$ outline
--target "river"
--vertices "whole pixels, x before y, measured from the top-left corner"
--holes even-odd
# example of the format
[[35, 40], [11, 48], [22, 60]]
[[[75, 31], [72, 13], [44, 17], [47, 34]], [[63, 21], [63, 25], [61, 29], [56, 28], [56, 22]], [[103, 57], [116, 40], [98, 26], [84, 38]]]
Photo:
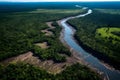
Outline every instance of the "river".
[[107, 67], [97, 58], [92, 55], [88, 52], [83, 49], [75, 40], [73, 36], [76, 30], [70, 25], [67, 23], [68, 20], [76, 18], [84, 17], [90, 14], [92, 14], [92, 10], [90, 8], [87, 13], [78, 15], [76, 16], [68, 17], [61, 20], [60, 20], [59, 24], [62, 26], [63, 30], [62, 34], [60, 35], [64, 35], [63, 36], [62, 40], [72, 49], [77, 52], [80, 56], [79, 57], [81, 58], [91, 66], [96, 69], [100, 72], [103, 72], [103, 75], [107, 77], [108, 80], [120, 80], [120, 72], [116, 70], [112, 69], [111, 69]]

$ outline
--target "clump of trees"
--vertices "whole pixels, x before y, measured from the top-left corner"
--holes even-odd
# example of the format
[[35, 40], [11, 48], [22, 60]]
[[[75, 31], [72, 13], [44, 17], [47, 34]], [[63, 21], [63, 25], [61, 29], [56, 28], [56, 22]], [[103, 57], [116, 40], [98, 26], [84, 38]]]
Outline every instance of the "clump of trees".
[[17, 63], [19, 64], [10, 64], [7, 66], [1, 66], [0, 64], [0, 80], [46, 80], [44, 79], [49, 80], [54, 80], [54, 75], [47, 73], [46, 71], [33, 66], [33, 65], [21, 63]]

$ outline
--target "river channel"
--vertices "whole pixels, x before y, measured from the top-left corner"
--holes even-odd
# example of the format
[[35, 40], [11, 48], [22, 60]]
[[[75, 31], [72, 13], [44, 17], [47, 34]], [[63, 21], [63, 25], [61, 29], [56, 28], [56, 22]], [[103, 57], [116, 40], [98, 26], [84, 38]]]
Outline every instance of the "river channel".
[[90, 14], [92, 14], [92, 10], [90, 9], [86, 12], [88, 13], [78, 15], [76, 16], [68, 17], [61, 20], [60, 19], [60, 23], [58, 23], [62, 26], [63, 30], [62, 34], [60, 35], [63, 35], [62, 41], [63, 39], [65, 43], [72, 49], [77, 52], [80, 56], [80, 58], [84, 58], [82, 59], [89, 64], [91, 66], [101, 72], [103, 72], [103, 75], [107, 77], [108, 80], [120, 80], [120, 72], [116, 70], [107, 68], [100, 60], [92, 55], [88, 52], [83, 49], [75, 40], [74, 37], [73, 37], [76, 30], [70, 25], [67, 23], [68, 20], [76, 18], [84, 17]]

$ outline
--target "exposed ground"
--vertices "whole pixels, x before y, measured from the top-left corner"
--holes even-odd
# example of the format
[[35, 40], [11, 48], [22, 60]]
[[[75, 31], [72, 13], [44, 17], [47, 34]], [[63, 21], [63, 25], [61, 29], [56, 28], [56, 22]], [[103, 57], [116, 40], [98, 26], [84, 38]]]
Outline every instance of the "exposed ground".
[[48, 42], [45, 42], [41, 43], [36, 43], [35, 45], [39, 46], [40, 48], [45, 49], [49, 48], [48, 44], [46, 43]]
[[46, 22], [46, 24], [51, 28], [49, 29], [54, 29], [56, 27], [52, 26], [52, 23], [54, 22]]
[[45, 30], [41, 30], [41, 32], [45, 33], [46, 36], [50, 36], [54, 34], [52, 32], [47, 30], [46, 28]]
[[74, 54], [70, 57], [65, 58], [67, 59], [67, 61], [62, 63], [55, 63], [51, 60], [48, 60], [42, 61], [37, 57], [32, 55], [34, 54], [32, 52], [28, 52], [23, 54], [22, 54], [18, 56], [10, 58], [2, 62], [2, 64], [7, 65], [9, 63], [14, 63], [23, 62], [31, 64], [44, 69], [51, 73], [55, 74], [60, 72], [66, 68], [66, 67], [71, 65], [77, 62], [81, 63], [81, 60], [77, 57], [76, 53], [72, 53]]
[[44, 33], [45, 33], [46, 36], [49, 36], [53, 35], [53, 32], [49, 31], [50, 29], [54, 29], [55, 27], [51, 25], [53, 23], [51, 22], [46, 22], [46, 24], [50, 27], [48, 28], [40, 31]]

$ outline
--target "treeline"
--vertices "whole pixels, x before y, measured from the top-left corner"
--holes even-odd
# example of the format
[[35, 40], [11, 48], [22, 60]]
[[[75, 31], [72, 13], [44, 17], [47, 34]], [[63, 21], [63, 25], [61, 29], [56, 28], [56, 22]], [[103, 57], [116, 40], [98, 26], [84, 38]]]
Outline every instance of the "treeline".
[[19, 63], [17, 64], [9, 64], [8, 66], [4, 66], [0, 65], [0, 80], [89, 80], [87, 79], [92, 80], [103, 80], [97, 75], [99, 74], [97, 74], [86, 67], [82, 65], [78, 64], [78, 63], [68, 67], [60, 73], [55, 75], [49, 73], [42, 69], [39, 69], [39, 68], [29, 64]]
[[120, 27], [120, 15], [118, 14], [112, 14], [106, 13], [102, 13], [96, 10], [93, 10], [93, 13], [84, 17], [77, 19], [73, 19], [68, 21], [69, 24], [73, 25], [76, 30], [77, 28], [77, 31], [75, 35], [75, 37], [78, 41], [83, 47], [85, 49], [89, 52], [89, 51], [93, 53], [93, 55], [94, 55], [108, 63], [113, 65], [115, 68], [120, 69], [120, 53], [119, 55], [120, 51], [120, 42], [114, 43], [109, 40], [106, 40], [101, 38], [97, 38], [95, 37], [96, 35], [96, 29], [104, 27]]

